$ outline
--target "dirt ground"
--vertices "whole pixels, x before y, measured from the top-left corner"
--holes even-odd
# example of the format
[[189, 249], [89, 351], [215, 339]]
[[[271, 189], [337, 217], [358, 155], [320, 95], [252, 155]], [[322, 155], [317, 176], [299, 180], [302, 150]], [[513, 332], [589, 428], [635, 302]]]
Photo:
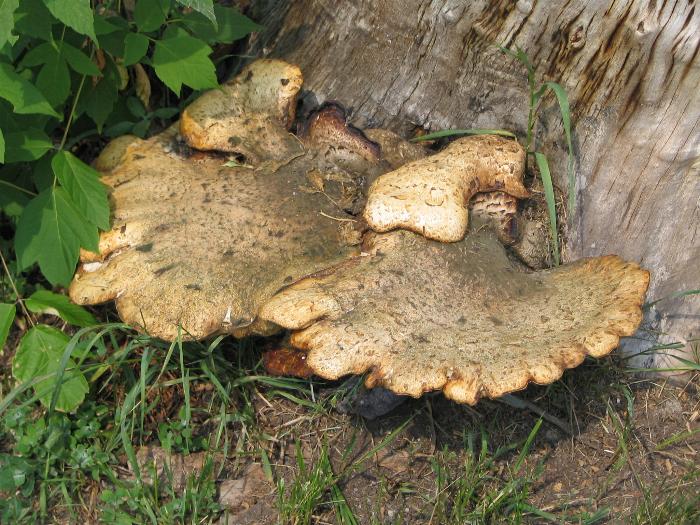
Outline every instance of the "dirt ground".
[[[544, 421], [518, 474], [532, 479], [528, 503], [543, 512], [556, 515], [559, 522], [580, 523], [600, 510], [605, 523], [629, 522], [637, 512], [644, 522], [654, 522], [654, 508], [676, 493], [698, 494], [700, 485], [697, 475], [700, 445], [700, 401], [695, 380], [681, 385], [640, 380], [592, 362], [567, 373], [561, 383], [548, 387], [532, 386], [518, 395], [553, 415], [572, 422], [573, 434]], [[483, 430], [491, 455], [500, 448], [525, 441], [539, 416], [492, 401], [483, 401], [475, 407], [461, 406], [437, 395], [409, 401], [377, 421], [365, 421], [355, 416], [333, 414], [317, 417], [289, 401], [258, 399], [255, 404], [262, 431], [276, 437], [268, 453], [276, 475], [292, 481], [296, 471], [296, 439], [307, 463], [313, 463], [327, 445], [334, 468], [340, 469], [349, 446], [357, 457], [371, 449], [389, 433], [409, 421], [392, 442], [343, 483], [341, 489], [359, 523], [394, 523], [419, 524], [448, 522], [455, 495], [448, 484], [458, 481], [469, 453], [469, 434], [476, 437], [477, 453]], [[255, 524], [277, 524], [274, 490], [270, 487], [249, 500], [250, 508], [230, 515], [228, 523]], [[474, 498], [491, 498], [508, 480], [519, 451], [516, 447], [489, 464], [486, 484]], [[332, 506], [321, 507], [313, 516], [313, 523], [337, 523]], [[442, 487], [437, 480], [436, 463], [449, 473]], [[543, 516], [531, 515], [522, 521], [546, 522]], [[650, 516], [644, 519], [645, 497]], [[492, 519], [499, 522], [497, 513]]]

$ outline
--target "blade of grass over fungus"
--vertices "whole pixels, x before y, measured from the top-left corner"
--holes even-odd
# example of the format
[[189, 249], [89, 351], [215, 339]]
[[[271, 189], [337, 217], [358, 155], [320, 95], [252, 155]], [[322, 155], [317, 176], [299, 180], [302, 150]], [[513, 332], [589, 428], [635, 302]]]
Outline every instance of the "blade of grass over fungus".
[[555, 201], [554, 190], [548, 163], [547, 158], [543, 153], [535, 152], [534, 154], [539, 170], [543, 185], [550, 223], [550, 233], [552, 241], [552, 250], [555, 267], [560, 264], [559, 243], [558, 237], [557, 218], [556, 205]]
[[502, 136], [517, 139], [515, 134], [506, 130], [496, 129], [480, 129], [477, 128], [473, 129], [442, 130], [434, 132], [421, 136], [412, 138], [410, 142], [419, 142], [433, 140], [447, 137], [469, 135], [482, 135], [486, 134]]
[[567, 209], [571, 217], [575, 206], [575, 182], [573, 148], [572, 142], [570, 105], [566, 91], [561, 85], [555, 82], [546, 82], [536, 89], [535, 84], [535, 69], [528, 56], [520, 47], [516, 46], [516, 52], [503, 46], [498, 46], [501, 51], [515, 59], [525, 66], [527, 70], [529, 94], [530, 98], [526, 144], [527, 152], [533, 152], [535, 148], [533, 131], [539, 102], [548, 89], [554, 93], [559, 106], [567, 147], [568, 200]]

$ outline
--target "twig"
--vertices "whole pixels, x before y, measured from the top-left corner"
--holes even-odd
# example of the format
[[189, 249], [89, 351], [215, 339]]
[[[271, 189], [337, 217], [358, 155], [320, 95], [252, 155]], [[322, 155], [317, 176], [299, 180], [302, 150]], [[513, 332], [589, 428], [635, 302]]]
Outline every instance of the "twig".
[[529, 401], [519, 398], [511, 394], [507, 394], [495, 400], [517, 409], [526, 409], [531, 411], [550, 423], [558, 427], [569, 435], [574, 435], [569, 425], [560, 419], [548, 413], [533, 403]]
[[321, 215], [325, 217], [336, 221], [343, 222], [357, 222], [357, 220], [356, 219], [344, 218], [340, 218], [334, 217], [323, 212], [319, 212], [320, 214]]
[[35, 326], [35, 322], [29, 312], [26, 308], [24, 301], [17, 289], [14, 281], [7, 265], [4, 257], [1, 250], [0, 253], [0, 259], [2, 263], [4, 270], [8, 277], [11, 286], [14, 292], [22, 310], [32, 326]]

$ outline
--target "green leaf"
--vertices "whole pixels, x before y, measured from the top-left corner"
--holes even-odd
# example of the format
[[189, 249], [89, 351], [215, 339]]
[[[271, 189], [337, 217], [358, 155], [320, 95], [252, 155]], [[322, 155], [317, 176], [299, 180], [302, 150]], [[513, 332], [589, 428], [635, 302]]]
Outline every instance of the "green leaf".
[[217, 5], [215, 10], [219, 26], [216, 38], [217, 42], [226, 43], [230, 43], [245, 37], [252, 32], [260, 31], [264, 28], [234, 8], [230, 8]]
[[210, 20], [215, 27], [217, 27], [217, 18], [214, 9], [213, 0], [177, 0], [179, 4], [192, 9], [200, 13]]
[[5, 161], [5, 141], [3, 133], [1, 129], [0, 130], [0, 163], [4, 163]]
[[14, 26], [14, 13], [19, 4], [19, 0], [0, 0], [0, 48], [2, 48], [10, 39], [12, 35], [12, 30]]
[[0, 64], [0, 97], [11, 103], [16, 113], [23, 114], [41, 114], [59, 118], [60, 116], [37, 88], [19, 75], [7, 64]]
[[552, 241], [552, 248], [554, 263], [557, 267], [560, 262], [558, 234], [556, 205], [553, 186], [547, 158], [543, 153], [535, 152], [534, 154], [542, 180], [548, 211], [550, 222], [550, 234]]
[[14, 319], [16, 312], [15, 304], [0, 303], [0, 352], [2, 351]]
[[56, 294], [47, 290], [38, 290], [25, 300], [25, 306], [31, 311], [37, 313], [45, 313], [58, 316], [70, 324], [82, 327], [91, 326], [98, 323], [91, 313], [86, 310], [82, 307], [71, 302], [67, 296], [60, 294]]
[[110, 34], [114, 32], [128, 29], [128, 22], [122, 18], [117, 16], [106, 16], [98, 14], [94, 15], [95, 32], [99, 36]]
[[140, 32], [149, 32], [157, 30], [164, 24], [170, 9], [170, 0], [138, 0], [134, 12], [134, 19]]
[[63, 187], [67, 192], [80, 211], [88, 220], [104, 231], [109, 228], [109, 219], [110, 211], [105, 187], [100, 181], [98, 172], [67, 151], [63, 150], [57, 153], [52, 160], [52, 170]]
[[156, 44], [152, 62], [158, 77], [174, 92], [179, 95], [183, 84], [195, 89], [202, 89], [213, 88], [218, 85], [214, 65], [208, 57], [213, 50], [202, 41], [192, 37], [183, 32], [170, 32], [170, 36], [160, 40]]
[[44, 276], [53, 284], [68, 285], [75, 270], [81, 246], [91, 251], [97, 251], [98, 247], [97, 228], [82, 215], [63, 188], [58, 187], [49, 189], [41, 193], [26, 206], [19, 220], [15, 236], [15, 245], [19, 266], [24, 269], [37, 261]]
[[95, 29], [98, 36], [100, 47], [109, 54], [114, 57], [122, 57], [124, 52], [124, 41], [129, 31], [129, 23], [123, 18], [114, 16], [106, 18], [100, 15], [95, 15]]
[[145, 119], [135, 124], [132, 128], [131, 132], [135, 135], [141, 138], [146, 138], [149, 129], [151, 124], [150, 120]]
[[209, 19], [196, 12], [188, 13], [184, 15], [184, 22], [188, 29], [198, 37], [210, 43], [230, 43], [242, 38], [253, 32], [262, 30], [264, 28], [257, 24], [234, 8], [217, 5], [214, 8], [218, 23], [218, 31]]
[[17, 218], [20, 216], [29, 199], [30, 194], [22, 191], [19, 189], [3, 185], [0, 179], [0, 208], [8, 217]]
[[132, 96], [127, 98], [126, 105], [130, 113], [135, 117], [141, 119], [146, 116], [146, 111], [144, 107], [142, 102], [136, 96]]
[[51, 13], [60, 21], [77, 32], [87, 36], [97, 43], [97, 39], [95, 35], [93, 13], [89, 0], [44, 0], [44, 3]]
[[69, 341], [68, 335], [52, 327], [44, 325], [39, 325], [30, 329], [21, 340], [12, 363], [12, 373], [18, 381], [27, 382], [41, 378], [33, 387], [42, 404], [47, 407], [50, 405], [53, 392], [56, 388], [60, 389], [55, 408], [61, 411], [72, 411], [80, 405], [89, 389], [88, 384], [82, 372], [75, 369], [75, 363], [72, 359], [68, 360], [61, 385], [56, 385], [56, 378], [63, 353]]
[[18, 8], [15, 13], [15, 33], [22, 35], [29, 36], [43, 40], [50, 40], [52, 37], [52, 26], [55, 20], [42, 1], [43, 0], [22, 0]]
[[25, 459], [19, 456], [15, 456], [8, 454], [0, 454], [0, 491], [13, 493], [24, 485], [28, 479], [31, 480], [34, 472], [34, 467]]
[[5, 155], [5, 163], [31, 161], [41, 158], [48, 150], [54, 147], [48, 136], [41, 130], [34, 128], [26, 129], [28, 130], [7, 133], [5, 137], [6, 148]]
[[50, 155], [46, 155], [37, 161], [33, 163], [31, 174], [31, 180], [38, 191], [41, 192], [53, 186], [55, 178], [51, 166], [52, 157]]
[[72, 69], [78, 73], [91, 76], [101, 76], [101, 72], [95, 63], [90, 58], [87, 54], [65, 42], [63, 42], [60, 49], [62, 54], [65, 58]]
[[130, 33], [125, 37], [124, 61], [124, 65], [127, 66], [135, 64], [145, 56], [147, 52], [149, 44], [149, 40], [145, 35], [138, 33]]
[[156, 110], [152, 112], [153, 117], [163, 119], [169, 119], [173, 117], [178, 114], [179, 110], [177, 107], [163, 107]]
[[39, 72], [36, 79], [36, 86], [44, 95], [49, 102], [55, 107], [60, 107], [67, 99], [70, 94], [71, 83], [70, 82], [70, 74], [66, 60], [56, 52], [44, 65]]
[[42, 42], [28, 51], [20, 63], [20, 66], [24, 68], [29, 67], [33, 67], [45, 64], [55, 55], [58, 53], [52, 44], [48, 42]]
[[103, 76], [96, 85], [92, 86], [88, 90], [84, 90], [84, 98], [81, 97], [81, 103], [89, 117], [95, 122], [97, 129], [101, 132], [104, 124], [111, 113], [118, 98], [119, 87], [121, 80], [116, 67], [110, 59], [107, 59], [107, 63], [103, 71]]
[[43, 42], [27, 52], [21, 63], [21, 67], [33, 67], [43, 65], [36, 79], [36, 87], [41, 91], [52, 106], [56, 107], [62, 104], [68, 97], [70, 93], [70, 75], [65, 58], [53, 44], [48, 42]]

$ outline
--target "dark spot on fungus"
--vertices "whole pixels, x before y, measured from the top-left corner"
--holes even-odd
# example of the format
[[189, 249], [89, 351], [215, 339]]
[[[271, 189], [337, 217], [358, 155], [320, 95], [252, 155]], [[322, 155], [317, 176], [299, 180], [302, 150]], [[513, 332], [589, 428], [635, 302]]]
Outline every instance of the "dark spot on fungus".
[[248, 326], [252, 323], [254, 319], [250, 318], [238, 318], [231, 321], [231, 326], [234, 328], [238, 328]]
[[170, 264], [158, 269], [154, 271], [154, 275], [156, 276], [160, 276], [166, 272], [176, 267], [176, 264]]
[[191, 290], [201, 291], [201, 286], [197, 284], [188, 284], [184, 286], [186, 287], [184, 288]]
[[136, 246], [135, 248], [137, 251], [145, 253], [151, 251], [153, 247], [153, 243], [146, 243]]
[[289, 79], [285, 78], [281, 79], [280, 81], [283, 86], [285, 86], [289, 83]]

